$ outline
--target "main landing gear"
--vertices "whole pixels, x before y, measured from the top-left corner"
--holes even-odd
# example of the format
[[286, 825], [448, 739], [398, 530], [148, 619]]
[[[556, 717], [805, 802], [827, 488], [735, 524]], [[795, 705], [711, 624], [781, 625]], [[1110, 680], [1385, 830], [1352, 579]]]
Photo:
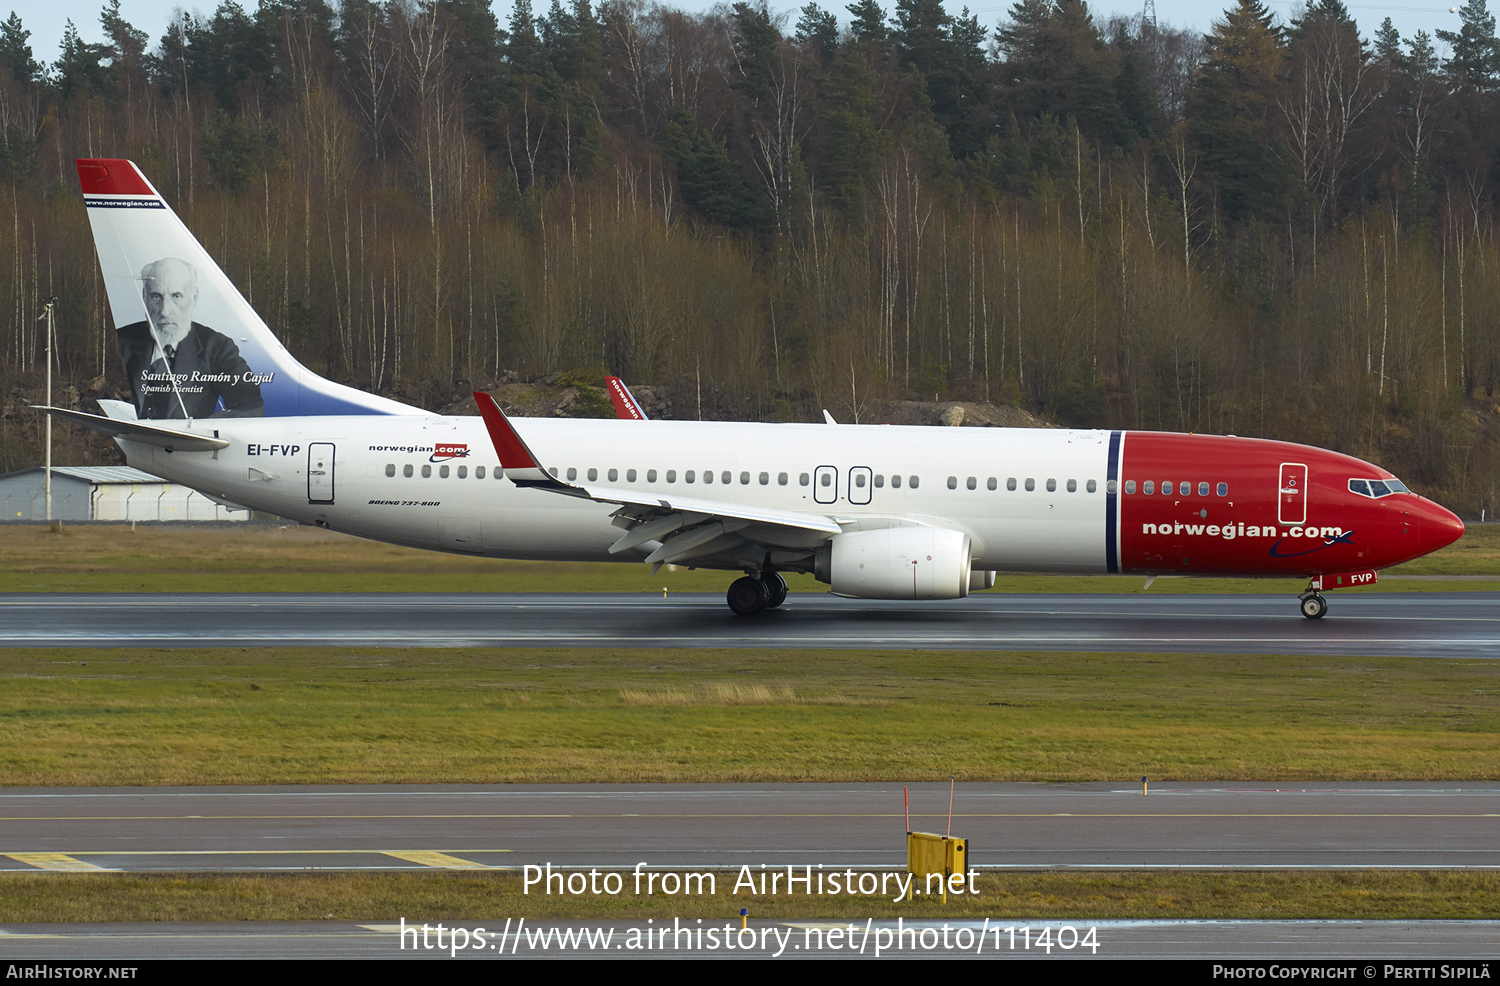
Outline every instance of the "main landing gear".
[[1306, 618], [1315, 620], [1323, 617], [1327, 611], [1327, 602], [1316, 590], [1310, 589], [1300, 597], [1300, 606], [1302, 614]]
[[738, 615], [745, 616], [753, 615], [765, 609], [778, 607], [785, 601], [788, 589], [784, 580], [777, 572], [765, 571], [759, 577], [748, 575], [733, 582], [727, 593], [727, 602], [732, 611]]

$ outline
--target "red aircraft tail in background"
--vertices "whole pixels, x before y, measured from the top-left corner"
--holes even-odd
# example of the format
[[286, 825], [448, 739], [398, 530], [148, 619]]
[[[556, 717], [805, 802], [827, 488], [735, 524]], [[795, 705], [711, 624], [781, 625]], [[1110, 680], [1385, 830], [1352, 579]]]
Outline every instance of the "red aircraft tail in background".
[[647, 417], [621, 378], [614, 376], [606, 376], [606, 384], [618, 419], [647, 420]]

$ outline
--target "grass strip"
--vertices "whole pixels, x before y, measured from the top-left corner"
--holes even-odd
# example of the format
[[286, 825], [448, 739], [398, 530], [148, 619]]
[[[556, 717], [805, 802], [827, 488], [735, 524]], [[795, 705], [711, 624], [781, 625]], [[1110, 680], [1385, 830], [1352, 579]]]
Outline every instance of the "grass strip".
[[887, 897], [733, 894], [734, 873], [720, 873], [715, 895], [650, 897], [625, 894], [575, 897], [524, 894], [520, 875], [506, 872], [463, 873], [139, 874], [93, 873], [0, 873], [0, 918], [4, 923], [348, 920], [379, 923], [456, 921], [483, 922], [496, 932], [506, 919], [685, 919], [736, 923], [741, 906], [757, 919], [892, 920], [978, 918], [1092, 921], [1140, 919], [1306, 919], [1337, 920], [1492, 919], [1500, 906], [1500, 874], [1486, 871], [1165, 871], [1036, 873], [1002, 872], [981, 874], [976, 896], [920, 897], [897, 904]]
[[[530, 562], [480, 558], [393, 546], [308, 527], [247, 524], [240, 526], [93, 525], [63, 528], [56, 534], [43, 525], [0, 525], [0, 592], [374, 592], [397, 591], [468, 592], [724, 592], [733, 573], [668, 568], [652, 579], [645, 564]], [[1384, 574], [1494, 576], [1492, 581], [1385, 581], [1374, 587], [1340, 592], [1500, 590], [1500, 525], [1472, 528], [1459, 543]], [[1001, 573], [993, 592], [1142, 593], [1145, 579], [1135, 576], [1045, 576]], [[1303, 585], [1299, 579], [1161, 579], [1151, 592], [1295, 594]], [[807, 575], [787, 577], [793, 592], [825, 592], [828, 588]]]
[[366, 783], [921, 781], [958, 780], [1214, 780], [1219, 781], [1492, 779], [1500, 770], [1500, 665], [1474, 660], [1238, 655], [665, 649], [390, 649], [286, 648], [149, 650], [131, 649], [0, 650], [0, 783], [8, 786]]

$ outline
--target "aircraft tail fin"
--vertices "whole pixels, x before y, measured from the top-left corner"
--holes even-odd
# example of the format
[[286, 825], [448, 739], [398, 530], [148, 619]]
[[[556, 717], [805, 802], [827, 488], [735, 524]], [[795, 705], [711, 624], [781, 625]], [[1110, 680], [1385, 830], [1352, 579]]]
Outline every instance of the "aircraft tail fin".
[[135, 165], [122, 159], [79, 159], [77, 168], [138, 420], [239, 416], [421, 414], [421, 409], [326, 380], [298, 363]]
[[618, 419], [648, 420], [647, 416], [620, 377], [614, 376], [606, 376], [606, 385], [612, 400]]

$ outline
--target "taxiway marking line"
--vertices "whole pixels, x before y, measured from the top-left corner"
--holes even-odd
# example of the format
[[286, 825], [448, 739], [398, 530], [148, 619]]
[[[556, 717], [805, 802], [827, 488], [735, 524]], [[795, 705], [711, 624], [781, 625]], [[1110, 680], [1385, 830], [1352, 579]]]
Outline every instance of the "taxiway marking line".
[[456, 869], [461, 868], [472, 868], [489, 869], [486, 864], [464, 859], [435, 850], [416, 850], [414, 851], [385, 851], [383, 855], [431, 867]]
[[54, 852], [40, 852], [36, 853], [5, 853], [8, 858], [45, 870], [84, 871], [105, 869], [94, 864], [75, 858], [69, 854]]

